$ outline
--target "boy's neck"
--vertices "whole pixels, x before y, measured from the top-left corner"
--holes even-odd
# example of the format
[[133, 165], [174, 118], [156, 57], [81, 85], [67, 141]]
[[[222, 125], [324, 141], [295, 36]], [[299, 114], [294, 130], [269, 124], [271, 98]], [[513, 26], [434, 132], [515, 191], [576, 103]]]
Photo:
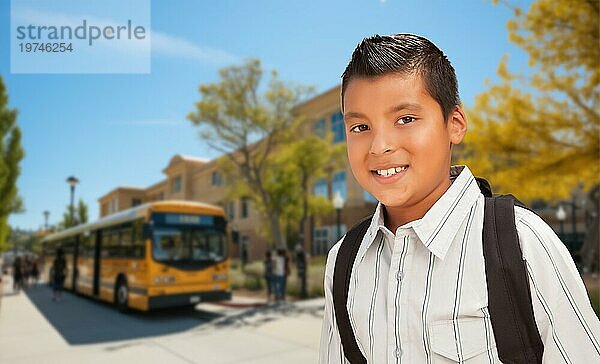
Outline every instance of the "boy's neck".
[[395, 234], [397, 228], [408, 223], [422, 218], [447, 190], [452, 184], [450, 179], [447, 179], [426, 197], [418, 202], [410, 206], [394, 207], [384, 206], [384, 224], [391, 232]]

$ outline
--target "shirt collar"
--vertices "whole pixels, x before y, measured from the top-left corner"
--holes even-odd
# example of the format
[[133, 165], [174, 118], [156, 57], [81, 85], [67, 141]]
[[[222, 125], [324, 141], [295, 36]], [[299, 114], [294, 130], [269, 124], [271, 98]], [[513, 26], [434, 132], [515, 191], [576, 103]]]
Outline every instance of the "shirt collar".
[[[443, 260], [462, 223], [480, 194], [480, 190], [472, 173], [466, 166], [452, 166], [450, 170], [450, 178], [453, 182], [446, 192], [438, 199], [422, 218], [408, 223], [397, 229], [413, 228], [419, 239], [435, 256]], [[363, 256], [370, 245], [376, 240], [379, 230], [383, 232], [387, 229], [384, 224], [384, 205], [378, 203], [363, 243], [357, 256]]]

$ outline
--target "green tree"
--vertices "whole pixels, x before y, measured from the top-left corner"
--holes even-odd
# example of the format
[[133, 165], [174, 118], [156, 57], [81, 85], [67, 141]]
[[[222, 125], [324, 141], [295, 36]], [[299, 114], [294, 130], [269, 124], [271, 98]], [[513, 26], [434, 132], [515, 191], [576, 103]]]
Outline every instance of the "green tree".
[[63, 214], [63, 220], [59, 224], [59, 229], [64, 229], [75, 226], [80, 224], [84, 224], [88, 222], [88, 207], [82, 199], [80, 199], [77, 206], [70, 207], [72, 206], [70, 204], [66, 206], [66, 210]]
[[588, 190], [600, 182], [600, 111], [598, 107], [600, 72], [599, 1], [571, 0], [538, 0], [525, 12], [514, 6], [515, 18], [507, 23], [510, 40], [526, 51], [529, 56], [530, 69], [520, 75], [509, 70], [507, 57], [503, 58], [498, 68], [499, 82], [491, 85], [487, 91], [477, 96], [474, 106], [469, 112], [472, 132], [468, 133], [465, 143], [463, 158], [477, 174], [489, 177], [498, 191], [512, 192], [528, 202], [535, 199], [554, 200], [567, 197], [578, 185]]
[[330, 201], [321, 196], [312, 196], [312, 186], [317, 179], [325, 177], [328, 171], [344, 168], [345, 144], [332, 144], [332, 134], [325, 138], [315, 135], [306, 136], [282, 147], [276, 158], [277, 169], [286, 171], [291, 182], [286, 186], [290, 200], [284, 214], [288, 225], [298, 226], [298, 230], [295, 234], [303, 244], [305, 225], [309, 216], [318, 217], [331, 212], [333, 208]]
[[9, 234], [10, 229], [8, 223], [8, 218], [11, 213], [22, 212], [24, 208], [22, 200], [18, 195], [17, 180], [20, 174], [20, 163], [24, 156], [24, 152], [21, 143], [21, 131], [17, 124], [17, 110], [8, 108], [8, 95], [4, 82], [0, 76], [0, 251], [6, 249], [7, 245], [6, 240]]
[[188, 119], [195, 125], [200, 126], [202, 141], [223, 154], [232, 168], [228, 168], [229, 173], [239, 177], [232, 185], [236, 194], [248, 196], [263, 216], [269, 234], [276, 245], [283, 246], [284, 238], [281, 220], [290, 198], [287, 188], [291, 182], [284, 171], [275, 168], [276, 162], [273, 157], [278, 148], [293, 140], [302, 116], [294, 114], [294, 107], [305, 97], [312, 92], [312, 88], [299, 85], [293, 85], [281, 81], [275, 71], [271, 72], [271, 76], [262, 93], [263, 71], [259, 60], [249, 60], [244, 65], [225, 68], [220, 71], [220, 81], [213, 83], [200, 85], [199, 90], [202, 98], [195, 104], [195, 110], [188, 115]]

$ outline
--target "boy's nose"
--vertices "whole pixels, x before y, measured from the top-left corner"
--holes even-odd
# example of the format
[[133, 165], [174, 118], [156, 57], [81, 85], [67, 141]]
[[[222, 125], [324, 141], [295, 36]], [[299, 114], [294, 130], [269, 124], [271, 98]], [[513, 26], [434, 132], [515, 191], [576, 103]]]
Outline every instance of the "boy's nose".
[[379, 155], [388, 153], [393, 152], [396, 148], [393, 138], [391, 133], [383, 131], [375, 133], [372, 141], [370, 150], [370, 154], [375, 155]]

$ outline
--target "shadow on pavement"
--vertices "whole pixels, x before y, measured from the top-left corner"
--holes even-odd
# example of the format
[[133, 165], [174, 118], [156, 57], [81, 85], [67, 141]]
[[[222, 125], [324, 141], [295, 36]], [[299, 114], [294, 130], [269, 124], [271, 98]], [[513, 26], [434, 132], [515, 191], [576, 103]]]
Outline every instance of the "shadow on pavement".
[[197, 310], [190, 308], [175, 308], [146, 312], [135, 312], [121, 313], [111, 305], [88, 298], [65, 292], [60, 302], [53, 302], [51, 289], [45, 285], [36, 285], [23, 291], [43, 316], [62, 336], [71, 345], [93, 344], [98, 343], [145, 338], [176, 333], [200, 327], [220, 317], [220, 314]]
[[225, 316], [212, 323], [211, 326], [215, 328], [232, 327], [244, 327], [242, 326], [258, 327], [283, 317], [289, 318], [304, 315], [308, 315], [313, 316], [318, 319], [322, 319], [324, 306], [322, 305], [314, 305], [308, 306], [296, 303], [285, 303], [283, 304], [277, 304], [254, 308], [245, 310], [238, 313]]

